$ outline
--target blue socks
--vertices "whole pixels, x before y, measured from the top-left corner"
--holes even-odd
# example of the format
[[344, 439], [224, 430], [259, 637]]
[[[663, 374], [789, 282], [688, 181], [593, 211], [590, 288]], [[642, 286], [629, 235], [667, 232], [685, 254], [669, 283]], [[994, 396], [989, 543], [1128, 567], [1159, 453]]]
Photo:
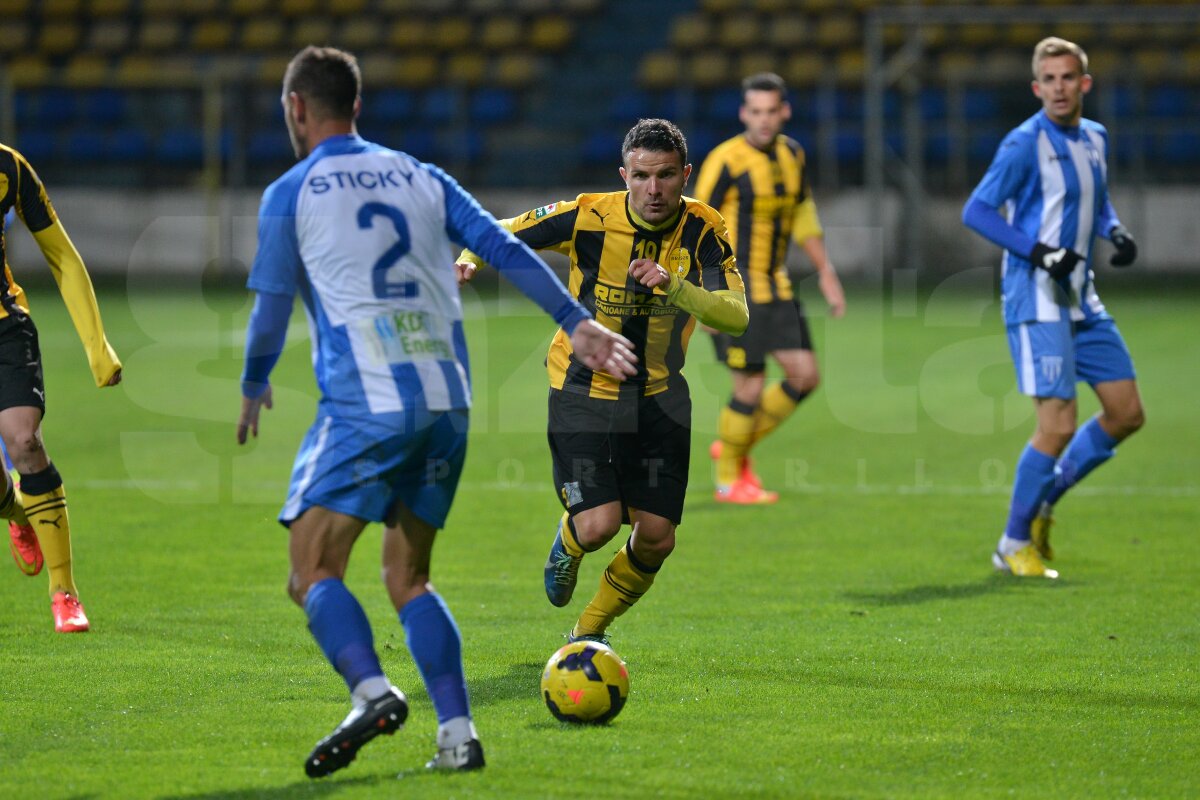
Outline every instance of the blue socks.
[[330, 578], [314, 583], [307, 593], [304, 608], [309, 620], [309, 629], [329, 661], [344, 680], [351, 691], [362, 681], [368, 678], [384, 676], [373, 643], [372, 631], [362, 607], [340, 579]]
[[458, 717], [469, 717], [470, 711], [461, 652], [461, 638], [454, 620], [445, 604], [437, 593], [429, 592], [410, 601], [399, 611], [399, 618], [405, 630], [408, 649], [416, 663], [435, 708], [439, 723]]
[[1108, 435], [1100, 425], [1096, 417], [1093, 417], [1078, 430], [1069, 443], [1056, 468], [1054, 486], [1045, 501], [1052, 505], [1069, 489], [1085, 477], [1090, 472], [1113, 456], [1117, 440]]
[[1018, 540], [1030, 540], [1030, 524], [1055, 483], [1055, 458], [1037, 451], [1031, 444], [1027, 444], [1017, 465], [1009, 516], [1005, 532], [1006, 537]]

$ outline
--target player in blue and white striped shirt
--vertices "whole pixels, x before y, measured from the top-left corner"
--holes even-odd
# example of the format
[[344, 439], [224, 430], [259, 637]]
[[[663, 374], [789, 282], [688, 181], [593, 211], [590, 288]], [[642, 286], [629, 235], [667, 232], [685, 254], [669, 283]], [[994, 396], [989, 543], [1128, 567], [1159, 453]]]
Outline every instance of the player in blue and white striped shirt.
[[[1115, 446], [1142, 426], [1144, 415], [1130, 355], [1117, 327], [1096, 294], [1091, 266], [1095, 236], [1110, 239], [1116, 250], [1109, 263], [1127, 267], [1137, 256], [1135, 241], [1120, 222], [1107, 194], [1107, 132], [1101, 124], [1082, 118], [1083, 96], [1092, 88], [1085, 51], [1075, 44], [1053, 36], [1035, 46], [1032, 89], [1044, 108], [1006, 136], [989, 169], [964, 208], [963, 223], [1005, 249], [1002, 265], [1002, 305], [1020, 390], [1034, 399], [1038, 425], [1018, 464], [1007, 526], [992, 560], [997, 569], [1024, 576], [1058, 577], [1042, 560], [1054, 557], [1049, 538], [1052, 507], [1070, 487], [1113, 455]], [[1076, 382], [1087, 381], [1099, 399], [1103, 410], [1077, 430]]]
[[291, 60], [282, 84], [285, 119], [299, 163], [265, 190], [259, 220], [259, 247], [247, 285], [257, 294], [248, 332], [238, 442], [257, 434], [260, 408], [272, 406], [268, 377], [282, 350], [294, 297], [300, 294], [312, 334], [314, 368], [321, 395], [316, 418], [295, 459], [290, 490], [279, 520], [290, 529], [290, 595], [306, 612], [310, 631], [351, 692], [352, 712], [311, 753], [304, 766], [309, 777], [321, 777], [349, 764], [365, 742], [400, 728], [408, 714], [406, 698], [383, 675], [367, 617], [342, 581], [353, 544], [368, 522], [384, 522], [383, 571], [385, 584], [438, 717], [437, 751], [430, 768], [475, 769], [485, 764], [471, 715], [462, 664], [460, 635], [452, 616], [429, 582], [431, 545], [449, 510], [464, 462], [471, 390], [454, 256], [463, 245], [480, 253], [569, 333], [575, 359], [620, 378], [634, 374], [632, 343], [597, 324], [530, 249], [505, 230], [441, 169], [363, 140], [355, 131], [362, 82], [354, 56], [332, 48], [308, 47]]

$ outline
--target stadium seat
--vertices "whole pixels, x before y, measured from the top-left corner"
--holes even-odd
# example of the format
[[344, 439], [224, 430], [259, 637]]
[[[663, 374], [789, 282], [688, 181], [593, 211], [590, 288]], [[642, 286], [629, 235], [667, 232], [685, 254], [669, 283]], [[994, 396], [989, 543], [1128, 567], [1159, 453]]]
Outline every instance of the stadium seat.
[[399, 149], [422, 161], [431, 161], [436, 160], [438, 156], [437, 137], [430, 131], [426, 129], [413, 129], [405, 132], [400, 141]]
[[198, 167], [203, 163], [204, 151], [204, 142], [202, 133], [193, 127], [170, 129], [161, 135], [154, 149], [154, 155], [156, 159], [168, 165], [177, 166]]
[[515, 18], [507, 16], [493, 16], [484, 21], [479, 32], [476, 37], [476, 42], [484, 48], [490, 51], [506, 51], [519, 45], [522, 41], [524, 31], [520, 21]]
[[729, 59], [724, 53], [713, 51], [698, 53], [691, 59], [688, 73], [692, 81], [697, 87], [704, 88], [721, 86], [727, 82], [731, 73]]
[[[176, 48], [182, 36], [182, 27], [177, 19], [148, 19], [143, 22], [138, 34], [138, 51], [164, 51]], [[138, 55], [137, 50], [131, 55]]]
[[923, 87], [920, 92], [918, 102], [922, 119], [926, 121], [941, 120], [945, 118], [947, 105], [945, 92], [943, 90], [929, 87]]
[[737, 51], [761, 45], [763, 36], [759, 19], [755, 16], [744, 12], [739, 12], [723, 18], [716, 27], [715, 39], [720, 46], [729, 50]]
[[129, 98], [126, 92], [115, 88], [99, 88], [81, 94], [83, 118], [94, 124], [105, 126], [123, 125], [128, 119]]
[[447, 124], [454, 120], [459, 112], [459, 92], [453, 89], [443, 88], [436, 88], [425, 92], [420, 105], [420, 119], [423, 124], [438, 126]]
[[246, 146], [246, 158], [255, 162], [267, 162], [287, 159], [294, 155], [286, 132], [281, 126], [255, 132], [250, 138]]
[[77, 49], [82, 37], [82, 32], [80, 27], [76, 22], [64, 20], [44, 23], [39, 32], [36, 46], [39, 52], [51, 56], [58, 56], [73, 52]]
[[92, 23], [87, 36], [87, 49], [93, 52], [103, 54], [114, 54], [122, 52], [127, 49], [132, 37], [132, 31], [130, 23], [125, 20], [99, 20]]
[[829, 50], [853, 46], [860, 46], [861, 36], [861, 28], [857, 19], [847, 14], [828, 14], [821, 17], [817, 24], [815, 34], [815, 41], [822, 48]]
[[84, 52], [71, 57], [61, 69], [60, 74], [62, 82], [71, 87], [98, 87], [109, 83], [109, 59], [99, 54]]
[[438, 20], [434, 23], [431, 38], [425, 42], [426, 47], [430, 44], [442, 51], [456, 51], [467, 48], [473, 44], [473, 27], [470, 19], [457, 15], [451, 15]]
[[144, 163], [149, 160], [152, 152], [150, 137], [142, 128], [123, 128], [115, 131], [110, 139], [108, 146], [108, 158], [119, 163]]
[[414, 94], [410, 91], [403, 89], [390, 88], [373, 91], [368, 89], [364, 101], [365, 116], [372, 119], [377, 119], [383, 123], [409, 123], [415, 118], [417, 106]]
[[478, 162], [484, 151], [483, 137], [478, 131], [468, 128], [456, 130], [439, 137], [437, 158], [458, 164], [468, 164]]
[[352, 17], [361, 14], [367, 10], [367, 0], [329, 0], [328, 7], [329, 12], [339, 17]]
[[790, 86], [802, 87], [815, 85], [826, 69], [826, 62], [821, 53], [806, 50], [796, 53], [789, 57], [784, 66], [782, 75]]
[[1196, 88], [1186, 88], [1179, 85], [1157, 86], [1150, 90], [1147, 101], [1146, 109], [1149, 116], [1160, 119], [1177, 119], [1181, 122], [1190, 119], [1194, 121], [1200, 113], [1200, 105], [1196, 102], [1198, 94]]
[[206, 19], [198, 21], [192, 28], [190, 44], [192, 49], [198, 51], [213, 51], [227, 49], [233, 37], [233, 24], [227, 19]]
[[443, 73], [449, 83], [460, 86], [474, 87], [484, 82], [488, 72], [488, 57], [483, 53], [471, 50], [465, 50], [448, 55]]
[[496, 88], [485, 88], [476, 91], [471, 100], [470, 109], [470, 116], [473, 121], [486, 125], [501, 124], [512, 122], [516, 117], [518, 105], [515, 94], [508, 90]]
[[811, 27], [806, 17], [799, 14], [788, 14], [775, 17], [766, 26], [765, 36], [767, 44], [776, 50], [787, 51], [803, 46], [809, 41], [812, 35]]
[[538, 73], [538, 62], [536, 58], [521, 52], [511, 52], [500, 55], [495, 61], [494, 76], [497, 85], [513, 88], [526, 86], [532, 82]]
[[967, 144], [967, 154], [969, 162], [976, 165], [982, 165], [990, 163], [994, 157], [997, 149], [1006, 132], [999, 128], [975, 128], [970, 131]]
[[570, 42], [573, 36], [573, 29], [571, 23], [566, 18], [559, 16], [540, 16], [532, 22], [527, 43], [537, 50], [544, 52], [558, 52], [565, 48]]
[[290, 38], [293, 48], [297, 50], [309, 45], [326, 46], [335, 44], [333, 19], [326, 17], [314, 15], [297, 19], [293, 24]]
[[734, 80], [738, 80], [736, 76], [745, 76], [768, 72], [775, 72], [778, 68], [778, 59], [772, 52], [761, 50], [749, 50], [738, 55], [736, 62], [736, 68]]
[[273, 0], [229, 0], [229, 12], [237, 17], [243, 18], [262, 15], [269, 11], [272, 6]]
[[78, 96], [76, 92], [62, 88], [46, 88], [37, 94], [37, 111], [33, 121], [40, 126], [63, 126], [74, 121], [78, 115]]
[[741, 104], [741, 92], [740, 88], [717, 89], [710, 94], [704, 109], [705, 116], [712, 124], [719, 126], [727, 124], [731, 121], [736, 121]]
[[604, 131], [594, 131], [586, 137], [580, 149], [580, 157], [583, 163], [590, 166], [617, 164], [620, 159], [619, 153], [623, 134]]
[[278, 0], [278, 10], [284, 17], [292, 19], [304, 18], [317, 12], [320, 4], [317, 0]]
[[402, 17], [393, 22], [388, 31], [386, 42], [389, 47], [402, 50], [419, 50], [432, 38], [432, 26], [428, 21], [414, 17]]
[[838, 131], [835, 140], [835, 152], [839, 163], [857, 163], [862, 161], [865, 150], [864, 139], [862, 133], [851, 131]]
[[40, 4], [43, 17], [48, 18], [76, 17], [82, 9], [82, 4], [81, 0], [43, 0]]
[[976, 87], [968, 87], [965, 92], [963, 100], [963, 110], [965, 119], [969, 122], [976, 122], [993, 118], [1000, 102], [996, 91], [988, 88]]
[[337, 41], [344, 47], [356, 53], [373, 48], [379, 43], [382, 34], [380, 21], [372, 18], [354, 16], [346, 20], [341, 27], [337, 35]]
[[678, 49], [687, 49], [707, 46], [712, 36], [712, 20], [707, 16], [700, 14], [685, 14], [674, 17], [671, 24], [668, 39], [672, 47]]
[[279, 48], [283, 44], [284, 24], [279, 18], [272, 16], [261, 16], [246, 20], [243, 24], [241, 32], [241, 49], [253, 52], [264, 52]]
[[402, 57], [399, 62], [397, 71], [394, 81], [388, 82], [411, 88], [424, 88], [434, 85], [440, 78], [439, 62], [436, 57], [422, 53], [416, 53]]
[[642, 59], [638, 69], [638, 84], [650, 89], [676, 85], [683, 71], [679, 56], [671, 51], [657, 51], [649, 54]]
[[63, 156], [68, 160], [76, 163], [93, 165], [104, 162], [108, 155], [108, 149], [105, 136], [97, 132], [89, 130], [76, 130], [66, 135]]
[[1200, 132], [1193, 130], [1175, 130], [1164, 133], [1157, 137], [1154, 148], [1154, 157], [1174, 166], [1194, 166], [1200, 164]]
[[19, 132], [15, 145], [22, 153], [37, 169], [39, 165], [53, 160], [58, 153], [57, 133], [52, 129], [45, 129], [29, 128]]

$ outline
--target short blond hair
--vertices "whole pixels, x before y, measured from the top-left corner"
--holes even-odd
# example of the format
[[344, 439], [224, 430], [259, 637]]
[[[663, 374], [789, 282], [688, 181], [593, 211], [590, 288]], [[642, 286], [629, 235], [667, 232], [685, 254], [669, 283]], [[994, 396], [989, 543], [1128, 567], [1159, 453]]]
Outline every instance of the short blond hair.
[[1067, 55], [1075, 56], [1079, 61], [1082, 74], [1088, 74], [1088, 58], [1083, 48], [1073, 42], [1054, 36], [1042, 39], [1035, 47], [1032, 60], [1032, 70], [1034, 79], [1038, 79], [1038, 67], [1045, 58]]

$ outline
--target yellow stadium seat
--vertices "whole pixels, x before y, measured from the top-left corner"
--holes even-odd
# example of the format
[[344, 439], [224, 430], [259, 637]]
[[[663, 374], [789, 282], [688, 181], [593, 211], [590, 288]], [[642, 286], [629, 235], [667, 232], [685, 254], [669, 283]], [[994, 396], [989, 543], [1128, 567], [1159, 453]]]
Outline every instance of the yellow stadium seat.
[[824, 56], [818, 52], [805, 51], [791, 55], [786, 61], [782, 75], [790, 85], [800, 87], [807, 87], [815, 85], [827, 69], [827, 65]]
[[1137, 50], [1133, 55], [1133, 62], [1142, 79], [1150, 85], [1176, 76], [1181, 71], [1178, 54], [1171, 50], [1160, 47], [1156, 47], [1152, 49]]
[[753, 0], [751, 6], [757, 11], [770, 15], [772, 15], [793, 10], [795, 4], [793, 0]]
[[862, 35], [861, 26], [855, 17], [845, 14], [834, 13], [822, 15], [817, 24], [816, 33], [816, 43], [823, 48], [832, 49], [860, 43]]
[[375, 7], [378, 14], [382, 16], [387, 16], [404, 13], [412, 13], [416, 8], [416, 0], [376, 0]]
[[995, 43], [999, 34], [998, 26], [988, 23], [970, 23], [957, 27], [955, 35], [961, 45], [972, 47], [985, 47]]
[[44, 84], [50, 76], [51, 68], [44, 58], [33, 54], [18, 56], [7, 63], [8, 74], [15, 86], [23, 86]]
[[398, 64], [398, 71], [392, 83], [413, 88], [426, 88], [432, 86], [440, 77], [439, 63], [437, 58], [426, 54], [413, 54], [401, 58]]
[[432, 35], [432, 43], [439, 49], [446, 51], [452, 51], [469, 46], [472, 42], [472, 25], [469, 19], [458, 16], [447, 16], [434, 23]]
[[742, 7], [742, 0], [701, 0], [701, 8], [706, 12], [713, 14], [722, 14], [735, 11]]
[[450, 83], [474, 87], [482, 83], [487, 75], [488, 71], [488, 60], [484, 54], [476, 51], [463, 51], [448, 56], [445, 74]]
[[708, 88], [728, 85], [734, 77], [731, 73], [729, 59], [724, 53], [712, 51], [697, 54], [691, 59], [688, 69], [688, 75], [693, 84], [701, 88]]
[[144, 54], [131, 54], [122, 58], [117, 67], [114, 76], [116, 82], [121, 85], [141, 86], [151, 83], [159, 70], [160, 62], [158, 58]]
[[63, 70], [62, 77], [65, 83], [74, 87], [94, 87], [107, 85], [110, 81], [109, 72], [109, 62], [107, 58], [94, 54], [79, 54], [70, 59]]
[[1089, 64], [1088, 69], [1091, 74], [1103, 76], [1114, 76], [1123, 65], [1123, 53], [1115, 48], [1103, 46], [1099, 47], [1091, 47], [1085, 46], [1085, 51], [1088, 56]]
[[1013, 23], [1006, 27], [1004, 34], [1005, 43], [1012, 47], [1026, 50], [1031, 54], [1036, 43], [1049, 34], [1044, 26], [1036, 23]]
[[132, 0], [89, 0], [87, 7], [87, 15], [92, 18], [125, 17], [131, 12]]
[[261, 52], [278, 48], [283, 44], [284, 24], [278, 17], [265, 16], [252, 18], [243, 23], [241, 34], [241, 47], [246, 50]]
[[674, 51], [657, 51], [643, 57], [639, 66], [638, 77], [638, 83], [645, 87], [655, 89], [675, 86], [679, 80], [682, 73], [682, 66], [679, 58]]
[[416, 17], [410, 17], [396, 20], [389, 29], [386, 42], [388, 46], [402, 50], [413, 50], [420, 49], [429, 42], [432, 37], [432, 27], [426, 20]]
[[1101, 37], [1098, 33], [1096, 26], [1090, 23], [1074, 22], [1067, 22], [1053, 26], [1054, 35], [1079, 44], [1087, 51], [1091, 45], [1101, 42]]
[[0, 0], [0, 19], [11, 21], [17, 21], [21, 19], [31, 11], [31, 0]]
[[1192, 45], [1184, 50], [1182, 55], [1181, 74], [1191, 81], [1200, 81], [1200, 45]]
[[838, 10], [840, 4], [840, 0], [802, 0], [801, 4], [806, 12], [820, 16]]
[[569, 44], [573, 35], [573, 29], [570, 21], [563, 17], [557, 16], [542, 16], [533, 21], [529, 35], [529, 44], [536, 49], [545, 52], [556, 52], [561, 50]]
[[517, 88], [526, 86], [532, 82], [538, 73], [539, 63], [536, 58], [528, 54], [520, 52], [512, 52], [498, 56], [495, 63], [494, 74], [495, 82], [500, 85], [511, 88]]
[[337, 38], [341, 45], [355, 52], [372, 48], [376, 46], [380, 40], [381, 36], [380, 24], [377, 20], [367, 17], [352, 17], [343, 24]]
[[191, 46], [193, 50], [203, 51], [225, 50], [231, 43], [233, 36], [233, 24], [225, 19], [205, 19], [197, 22], [193, 27], [191, 37]]
[[129, 45], [132, 33], [130, 24], [123, 20], [104, 19], [93, 23], [89, 32], [88, 41], [88, 48], [96, 52], [109, 54], [123, 52]]
[[789, 14], [776, 17], [766, 25], [766, 40], [769, 45], [780, 50], [789, 50], [793, 48], [802, 46], [810, 40], [811, 36], [810, 25], [805, 16], [798, 14]]
[[711, 18], [701, 14], [685, 14], [675, 17], [672, 21], [669, 34], [669, 42], [674, 48], [685, 49], [706, 46], [711, 41], [713, 27]]
[[69, 16], [77, 16], [82, 9], [82, 4], [81, 0], [42, 0], [41, 6], [42, 16], [45, 18], [57, 18]]
[[48, 55], [61, 55], [74, 51], [78, 46], [81, 39], [81, 31], [79, 26], [72, 21], [54, 21], [43, 25], [38, 36], [37, 49], [41, 52]]
[[293, 47], [297, 49], [310, 45], [325, 46], [331, 46], [335, 44], [333, 34], [334, 27], [331, 19], [322, 17], [308, 17], [297, 20], [293, 26], [290, 39]]
[[1001, 82], [1031, 77], [1030, 66], [1032, 47], [1027, 51], [1007, 49], [995, 51], [985, 55], [978, 71], [983, 77]]
[[9, 54], [18, 53], [25, 49], [30, 37], [31, 29], [29, 22], [21, 20], [6, 20], [0, 23], [0, 54]]
[[364, 85], [371, 87], [378, 87], [393, 86], [397, 83], [398, 63], [395, 57], [385, 52], [374, 52], [366, 54], [359, 59], [360, 69], [362, 73]]
[[270, 85], [281, 85], [284, 74], [290, 60], [290, 56], [274, 55], [261, 59], [258, 63], [258, 77], [261, 82]]
[[329, 11], [336, 16], [341, 17], [352, 17], [360, 14], [366, 11], [367, 5], [366, 0], [332, 0], [329, 4]]
[[466, 0], [467, 11], [471, 14], [479, 16], [501, 15], [505, 12], [507, 4], [506, 0]]
[[180, 8], [176, 0], [140, 0], [139, 7], [142, 15], [146, 17], [153, 17], [157, 18], [166, 17], [174, 19], [183, 16]]
[[836, 54], [834, 67], [837, 81], [841, 83], [861, 83], [865, 73], [865, 56], [862, 50], [858, 48], [848, 48], [840, 51]]
[[138, 46], [141, 51], [160, 51], [175, 48], [181, 39], [182, 29], [180, 23], [174, 19], [150, 19], [144, 20], [138, 35]]
[[739, 50], [760, 47], [762, 43], [762, 30], [759, 20], [756, 16], [748, 14], [735, 14], [721, 18], [716, 27], [716, 37], [718, 42], [722, 47], [732, 50]]
[[230, 0], [229, 11], [234, 15], [238, 17], [249, 17], [263, 14], [269, 11], [272, 5], [272, 0]]
[[944, 78], [963, 79], [977, 72], [980, 67], [980, 59], [973, 51], [963, 50], [949, 50], [938, 56], [938, 74]]
[[523, 30], [521, 23], [518, 19], [507, 16], [493, 16], [485, 20], [477, 37], [478, 42], [486, 49], [495, 51], [512, 49], [521, 42]]
[[177, 10], [190, 17], [205, 17], [215, 15], [221, 10], [221, 0], [178, 0], [176, 6]]
[[290, 18], [300, 17], [315, 13], [318, 11], [318, 0], [279, 0], [278, 8], [280, 13], [284, 16]]
[[729, 76], [731, 84], [738, 79], [747, 76], [765, 72], [779, 73], [782, 67], [782, 59], [769, 52], [760, 51], [742, 53], [737, 61], [735, 74]]

